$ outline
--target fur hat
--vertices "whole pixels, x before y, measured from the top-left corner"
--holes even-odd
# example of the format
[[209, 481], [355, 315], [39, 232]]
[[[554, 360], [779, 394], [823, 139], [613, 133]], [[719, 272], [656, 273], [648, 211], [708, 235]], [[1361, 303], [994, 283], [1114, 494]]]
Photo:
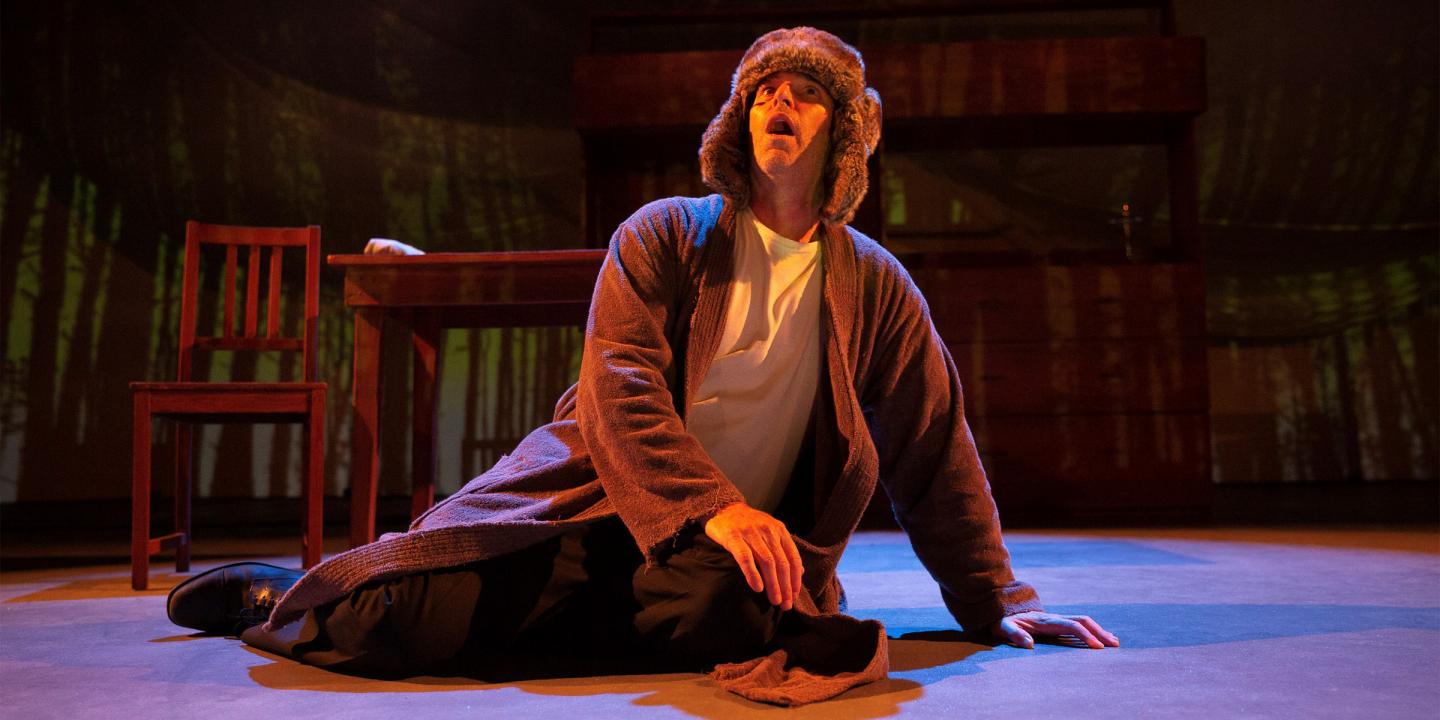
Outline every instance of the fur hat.
[[773, 30], [757, 39], [744, 55], [732, 79], [731, 95], [703, 134], [700, 150], [701, 173], [705, 184], [743, 209], [751, 200], [750, 171], [753, 153], [748, 127], [749, 106], [760, 81], [778, 71], [798, 72], [812, 78], [826, 89], [834, 101], [829, 152], [822, 178], [825, 196], [820, 212], [822, 221], [838, 225], [850, 222], [868, 187], [866, 162], [880, 139], [881, 104], [878, 92], [865, 86], [864, 64], [859, 51], [830, 33], [810, 27]]

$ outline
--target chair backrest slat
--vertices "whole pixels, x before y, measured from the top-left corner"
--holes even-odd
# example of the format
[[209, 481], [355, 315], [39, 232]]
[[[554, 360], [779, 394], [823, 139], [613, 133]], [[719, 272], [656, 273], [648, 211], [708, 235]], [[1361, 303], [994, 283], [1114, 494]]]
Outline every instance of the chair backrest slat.
[[318, 334], [320, 246], [320, 226], [312, 225], [307, 227], [306, 286], [305, 311], [303, 336], [304, 344], [303, 354], [304, 376], [306, 382], [317, 382], [318, 354], [317, 350]]
[[232, 244], [226, 246], [226, 264], [224, 276], [223, 297], [224, 305], [222, 335], [226, 338], [233, 338], [234, 323], [235, 288], [237, 257], [237, 246]]
[[280, 318], [280, 304], [281, 272], [283, 253], [283, 246], [272, 246], [270, 250], [270, 268], [268, 289], [267, 338], [276, 338], [280, 336], [281, 325]]
[[181, 383], [191, 380], [193, 351], [196, 334], [200, 240], [199, 224], [194, 221], [188, 221], [186, 228], [186, 241], [182, 279], [180, 338], [178, 345], [177, 378]]
[[[185, 266], [182, 288], [178, 377], [181, 382], [193, 379], [193, 350], [301, 351], [304, 381], [316, 381], [319, 299], [320, 230], [318, 226], [294, 228], [253, 227], [214, 225], [192, 221], [187, 223]], [[219, 337], [197, 336], [201, 245], [224, 245], [226, 261], [223, 293], [223, 328]], [[284, 336], [281, 314], [283, 251], [288, 247], [305, 248], [305, 315], [297, 336]], [[245, 318], [244, 330], [237, 336], [235, 324], [235, 296], [237, 292], [238, 247], [247, 247]], [[264, 247], [270, 247], [269, 268], [266, 292], [266, 333], [259, 337], [261, 254]]]
[[256, 337], [258, 325], [258, 303], [260, 268], [260, 257], [261, 247], [252, 245], [248, 249], [247, 258], [248, 262], [246, 274], [246, 309], [244, 337], [251, 338]]

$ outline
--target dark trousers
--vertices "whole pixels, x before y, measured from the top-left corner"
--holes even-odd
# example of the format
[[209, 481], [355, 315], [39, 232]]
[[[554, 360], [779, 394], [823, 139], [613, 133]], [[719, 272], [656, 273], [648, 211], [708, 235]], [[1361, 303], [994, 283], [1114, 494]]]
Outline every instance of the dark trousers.
[[707, 670], [716, 663], [744, 660], [764, 654], [779, 628], [781, 614], [764, 596], [749, 589], [729, 553], [701, 533], [685, 540], [662, 567], [645, 568], [641, 554], [623, 524], [612, 518], [518, 552], [472, 564], [367, 584], [339, 601], [312, 609], [302, 618], [270, 634], [254, 627], [241, 636], [250, 645], [339, 672], [375, 677], [458, 674], [493, 679], [511, 677], [608, 672]]

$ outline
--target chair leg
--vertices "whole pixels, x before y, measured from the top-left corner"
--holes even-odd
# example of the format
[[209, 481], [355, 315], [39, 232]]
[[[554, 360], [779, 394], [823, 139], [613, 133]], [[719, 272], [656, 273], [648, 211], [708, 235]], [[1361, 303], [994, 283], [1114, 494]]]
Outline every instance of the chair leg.
[[179, 422], [176, 431], [176, 470], [174, 500], [175, 531], [177, 535], [175, 550], [177, 572], [183, 573], [189, 571], [191, 551], [193, 472], [194, 467], [193, 450], [193, 426], [187, 423]]
[[302, 492], [303, 497], [302, 546], [302, 566], [307, 569], [320, 562], [323, 548], [323, 506], [324, 500], [323, 483], [325, 423], [325, 393], [321, 391], [311, 392], [309, 417], [305, 424], [305, 443], [304, 447], [305, 483]]
[[135, 394], [133, 402], [132, 475], [132, 531], [131, 536], [132, 590], [144, 590], [148, 588], [150, 513], [151, 436], [151, 425], [149, 395], [143, 392]]

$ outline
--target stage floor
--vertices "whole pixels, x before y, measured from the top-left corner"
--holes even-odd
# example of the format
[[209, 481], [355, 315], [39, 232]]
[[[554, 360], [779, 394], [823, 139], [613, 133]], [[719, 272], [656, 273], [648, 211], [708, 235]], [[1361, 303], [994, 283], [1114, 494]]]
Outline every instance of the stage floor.
[[[1035, 585], [1051, 611], [1090, 614], [1122, 638], [1122, 648], [1096, 651], [1042, 645], [1031, 651], [958, 641], [935, 587], [898, 532], [857, 534], [840, 568], [853, 614], [882, 620], [891, 635], [891, 678], [817, 705], [782, 711], [719, 691], [704, 675], [684, 674], [553, 679], [495, 684], [447, 677], [378, 682], [333, 674], [253, 650], [230, 638], [198, 636], [167, 623], [164, 595], [180, 578], [158, 563], [148, 592], [129, 591], [127, 565], [0, 572], [0, 707], [5, 718], [232, 718], [329, 717], [681, 718], [685, 717], [926, 718], [1434, 718], [1440, 710], [1440, 535], [1428, 530], [1146, 529], [1007, 533], [1016, 573]], [[263, 560], [295, 566], [298, 557], [266, 555]], [[195, 564], [198, 571], [229, 561], [209, 558]], [[284, 551], [275, 541], [262, 542], [265, 553]]]

